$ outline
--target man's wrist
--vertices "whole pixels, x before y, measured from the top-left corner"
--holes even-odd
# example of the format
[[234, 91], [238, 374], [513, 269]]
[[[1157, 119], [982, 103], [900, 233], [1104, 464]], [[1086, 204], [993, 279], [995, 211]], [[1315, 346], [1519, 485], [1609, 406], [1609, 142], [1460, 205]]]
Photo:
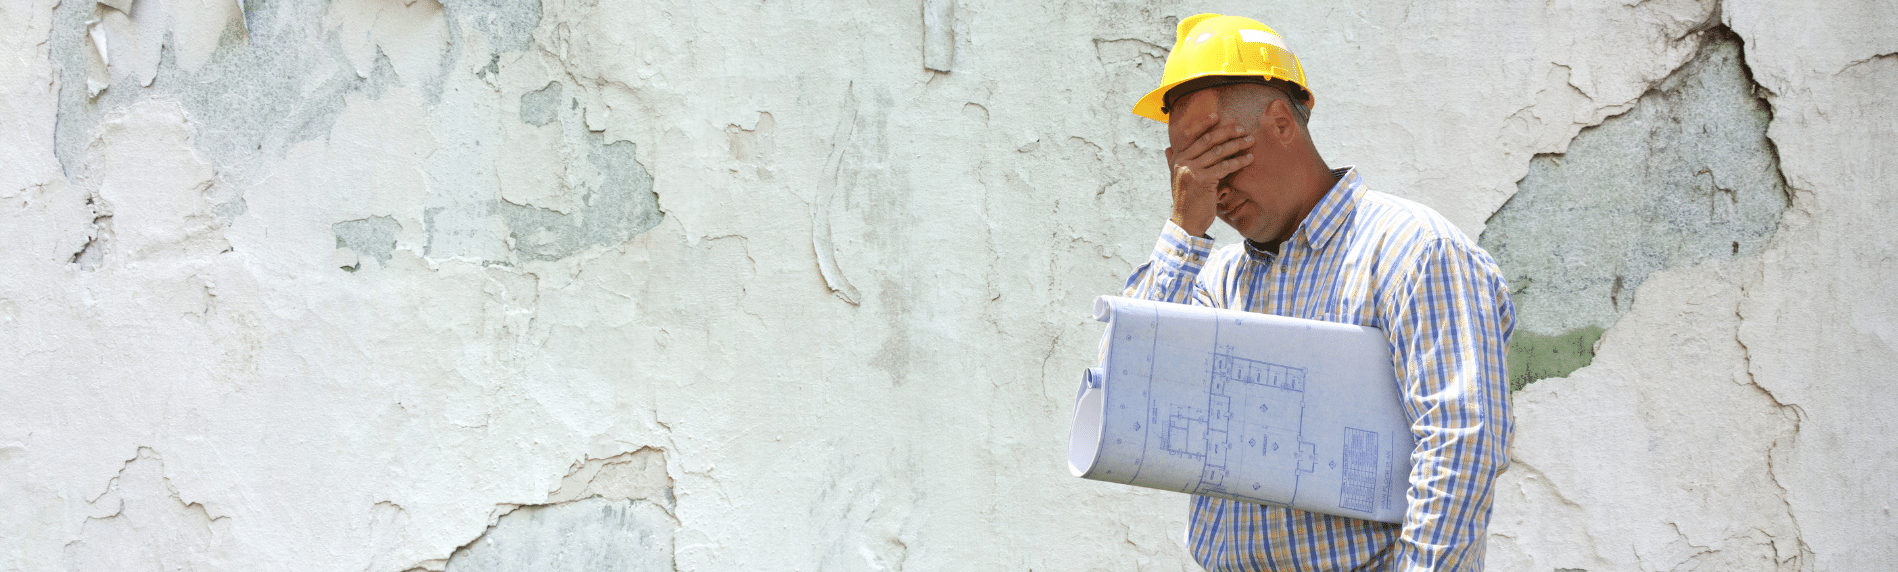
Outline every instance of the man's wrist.
[[1196, 274], [1202, 266], [1210, 253], [1214, 244], [1211, 238], [1201, 235], [1194, 235], [1184, 228], [1170, 220], [1164, 225], [1156, 247], [1156, 254], [1172, 268], [1190, 274]]
[[1179, 213], [1174, 213], [1169, 220], [1176, 226], [1185, 231], [1191, 236], [1203, 238], [1211, 238], [1207, 233], [1211, 225], [1211, 221], [1204, 221], [1197, 224], [1193, 224], [1186, 220], [1186, 217]]

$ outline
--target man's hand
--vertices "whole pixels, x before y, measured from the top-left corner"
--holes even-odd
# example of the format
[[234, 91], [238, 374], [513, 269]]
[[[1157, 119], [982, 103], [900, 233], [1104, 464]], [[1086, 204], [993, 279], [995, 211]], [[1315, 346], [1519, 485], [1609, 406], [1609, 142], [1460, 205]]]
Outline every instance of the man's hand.
[[1171, 176], [1173, 205], [1171, 221], [1194, 236], [1204, 236], [1217, 214], [1223, 179], [1252, 162], [1251, 146], [1253, 139], [1242, 126], [1228, 122], [1220, 122], [1218, 114], [1214, 113], [1200, 118], [1187, 119], [1183, 126], [1189, 143], [1184, 150], [1177, 151], [1170, 146], [1166, 151]]

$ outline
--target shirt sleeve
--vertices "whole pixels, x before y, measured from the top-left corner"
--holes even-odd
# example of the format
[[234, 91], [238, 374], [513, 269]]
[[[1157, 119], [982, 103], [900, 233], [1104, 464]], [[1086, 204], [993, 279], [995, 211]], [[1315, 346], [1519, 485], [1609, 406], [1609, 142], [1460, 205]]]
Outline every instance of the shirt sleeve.
[[1213, 239], [1192, 235], [1169, 220], [1164, 226], [1152, 253], [1147, 261], [1135, 269], [1126, 282], [1121, 295], [1131, 298], [1187, 304], [1198, 301], [1205, 306], [1206, 293], [1197, 278], [1205, 264], [1213, 245]]
[[1409, 478], [1408, 508], [1391, 561], [1395, 569], [1409, 572], [1480, 570], [1483, 564], [1487, 525], [1490, 517], [1495, 477], [1508, 466], [1507, 450], [1512, 433], [1505, 355], [1513, 324], [1513, 310], [1503, 278], [1488, 255], [1470, 245], [1440, 239], [1424, 244], [1415, 267], [1395, 284], [1387, 306], [1394, 364], [1416, 441]]

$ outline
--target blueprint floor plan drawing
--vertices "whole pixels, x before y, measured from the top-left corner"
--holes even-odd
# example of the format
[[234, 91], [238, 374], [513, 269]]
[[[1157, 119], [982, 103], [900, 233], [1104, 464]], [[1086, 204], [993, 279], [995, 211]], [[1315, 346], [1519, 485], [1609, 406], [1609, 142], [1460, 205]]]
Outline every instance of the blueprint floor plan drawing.
[[[1280, 474], [1311, 473], [1315, 469], [1314, 444], [1300, 440], [1305, 370], [1232, 356], [1230, 346], [1213, 355], [1208, 380], [1208, 402], [1205, 410], [1185, 405], [1174, 405], [1164, 450], [1189, 457], [1197, 451], [1204, 456], [1199, 485], [1193, 492], [1201, 494], [1224, 492], [1230, 495], [1287, 504], [1296, 496], [1296, 481], [1268, 483], [1255, 479], [1250, 482], [1227, 482], [1231, 469], [1238, 468], [1242, 474]], [[1234, 407], [1257, 410], [1261, 413], [1284, 412], [1286, 417], [1264, 415], [1236, 421]]]
[[1101, 366], [1087, 370], [1077, 402], [1069, 452], [1070, 471], [1084, 478], [1281, 506], [1360, 519], [1401, 522], [1414, 441], [1399, 402], [1387, 344], [1380, 330], [1357, 326], [1115, 297], [1101, 297], [1096, 301], [1095, 318], [1108, 323]]

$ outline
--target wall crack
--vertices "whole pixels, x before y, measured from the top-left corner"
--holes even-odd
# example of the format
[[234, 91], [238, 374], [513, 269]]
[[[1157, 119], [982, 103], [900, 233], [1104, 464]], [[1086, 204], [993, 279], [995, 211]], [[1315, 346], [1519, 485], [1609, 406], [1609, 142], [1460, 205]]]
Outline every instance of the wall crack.
[[1630, 307], [1641, 284], [1651, 272], [1707, 261], [1756, 256], [1770, 239], [1790, 202], [1775, 148], [1766, 134], [1773, 115], [1745, 66], [1740, 38], [1722, 26], [1702, 24], [1697, 54], [1650, 89], [1625, 112], [1583, 129], [1570, 143], [1566, 153], [1536, 155], [1513, 197], [1490, 218], [1480, 242], [1496, 259], [1510, 285], [1518, 316], [1509, 358], [1511, 387], [1517, 389], [1542, 378], [1563, 377], [1592, 362], [1596, 342]]

